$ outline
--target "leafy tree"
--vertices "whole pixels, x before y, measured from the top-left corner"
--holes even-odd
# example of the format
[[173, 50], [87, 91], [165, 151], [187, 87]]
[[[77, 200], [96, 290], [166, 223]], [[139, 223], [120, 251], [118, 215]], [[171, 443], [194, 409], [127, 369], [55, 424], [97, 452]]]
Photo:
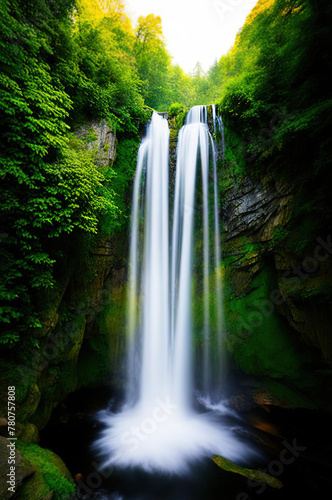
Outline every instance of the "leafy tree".
[[142, 83], [142, 90], [143, 96], [147, 105], [155, 109], [162, 110], [166, 108], [169, 100], [168, 93], [168, 75], [171, 60], [165, 46], [160, 17], [151, 14], [145, 17], [140, 15], [136, 29], [135, 55], [139, 73]]
[[181, 67], [178, 65], [172, 65], [169, 71], [169, 78], [168, 85], [171, 102], [179, 102], [188, 107], [192, 107], [194, 100], [194, 94], [195, 92], [192, 79], [189, 74], [185, 74]]
[[2, 28], [0, 36], [0, 171], [1, 183], [0, 232], [1, 274], [3, 278], [0, 287], [1, 299], [0, 318], [3, 328], [0, 342], [8, 346], [25, 339], [36, 342], [41, 324], [37, 298], [46, 290], [56, 286], [55, 266], [62, 259], [63, 251], [82, 234], [97, 234], [104, 220], [109, 220], [107, 231], [113, 231], [119, 223], [120, 212], [114, 201], [113, 176], [111, 167], [103, 173], [95, 164], [94, 155], [69, 132], [69, 124], [82, 121], [89, 117], [106, 119], [113, 128], [136, 136], [138, 126], [144, 115], [142, 98], [139, 91], [139, 81], [133, 56], [134, 34], [121, 12], [121, 2], [107, 2], [107, 14], [88, 21], [81, 2], [77, 4], [77, 12], [73, 11], [73, 2], [66, 0], [54, 2], [50, 0], [13, 1], [3, 0], [0, 6], [0, 20]]

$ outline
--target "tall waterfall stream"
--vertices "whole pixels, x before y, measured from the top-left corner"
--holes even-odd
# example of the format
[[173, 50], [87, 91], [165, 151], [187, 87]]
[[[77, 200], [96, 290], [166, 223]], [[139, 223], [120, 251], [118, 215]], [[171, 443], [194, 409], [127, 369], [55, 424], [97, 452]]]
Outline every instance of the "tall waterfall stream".
[[[223, 400], [223, 329], [220, 232], [219, 225], [218, 186], [215, 145], [207, 124], [207, 106], [196, 106], [189, 111], [184, 125], [179, 133], [173, 210], [169, 206], [169, 129], [167, 120], [154, 111], [138, 153], [137, 167], [133, 190], [128, 294], [126, 392], [123, 407], [115, 413], [111, 409], [101, 413], [100, 417], [105, 427], [95, 446], [102, 457], [104, 467], [134, 468], [181, 475], [186, 473], [195, 461], [218, 454], [235, 461], [249, 455], [252, 451], [237, 434], [237, 428], [230, 428], [220, 420], [220, 415], [229, 411]], [[195, 336], [193, 303], [202, 310], [201, 328]], [[213, 106], [214, 124], [219, 126], [224, 145], [222, 123]], [[195, 258], [201, 264], [195, 266]]]

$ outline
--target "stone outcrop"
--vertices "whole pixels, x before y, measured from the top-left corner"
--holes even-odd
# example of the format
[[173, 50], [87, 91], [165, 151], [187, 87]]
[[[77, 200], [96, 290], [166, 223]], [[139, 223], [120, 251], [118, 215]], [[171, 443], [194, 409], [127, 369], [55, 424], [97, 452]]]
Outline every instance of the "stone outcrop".
[[29, 464], [29, 469], [33, 473], [25, 477], [24, 481], [18, 485], [16, 490], [15, 499], [20, 500], [43, 500], [60, 499], [69, 500], [74, 498], [75, 487], [73, 478], [66, 466], [60, 457], [51, 451], [40, 447], [35, 444], [29, 445], [19, 442], [17, 445], [17, 453], [22, 459], [24, 463]]
[[272, 240], [273, 233], [277, 228], [281, 227], [289, 221], [290, 215], [290, 206], [294, 190], [282, 182], [271, 183], [267, 182], [254, 181], [249, 178], [244, 178], [239, 184], [235, 184], [222, 195], [224, 204], [223, 217], [224, 225], [228, 240], [249, 233], [255, 236], [255, 241], [267, 242]]
[[104, 120], [87, 122], [75, 131], [75, 135], [84, 141], [87, 145], [88, 149], [97, 151], [97, 163], [101, 166], [107, 166], [115, 160], [116, 152], [116, 136], [104, 119]]
[[[283, 401], [285, 406], [290, 404], [308, 406], [318, 404], [321, 397], [323, 402], [324, 387], [331, 376], [332, 350], [332, 337], [330, 333], [332, 314], [328, 305], [331, 300], [332, 256], [324, 247], [328, 248], [327, 237], [319, 239], [322, 247], [318, 253], [323, 259], [315, 257], [319, 243], [295, 224], [297, 187], [290, 182], [269, 179], [255, 180], [246, 175], [239, 181], [232, 178], [225, 166], [223, 183], [225, 187], [222, 194], [222, 218], [224, 229], [223, 258], [225, 278], [226, 342], [238, 367], [247, 372], [265, 378], [276, 400]], [[301, 253], [296, 249], [302, 246]]]

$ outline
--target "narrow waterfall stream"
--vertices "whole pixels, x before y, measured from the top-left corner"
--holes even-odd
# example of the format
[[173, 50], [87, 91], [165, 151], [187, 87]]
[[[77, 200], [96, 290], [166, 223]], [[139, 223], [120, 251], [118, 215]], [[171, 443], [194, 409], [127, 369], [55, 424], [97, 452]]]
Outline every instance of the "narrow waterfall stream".
[[[134, 468], [182, 475], [186, 473], [195, 461], [218, 454], [235, 461], [241, 460], [251, 452], [247, 444], [221, 420], [220, 413], [228, 409], [223, 405], [222, 374], [223, 370], [222, 339], [223, 321], [222, 304], [221, 260], [217, 174], [215, 145], [207, 124], [207, 106], [196, 106], [190, 110], [179, 134], [173, 214], [172, 221], [169, 216], [169, 130], [167, 120], [154, 112], [138, 154], [137, 168], [133, 191], [128, 299], [128, 331], [126, 395], [123, 407], [115, 414], [112, 409], [102, 412], [100, 417], [105, 427], [95, 446], [102, 458], [105, 467], [110, 465], [121, 468]], [[198, 333], [198, 342], [194, 338], [193, 305], [196, 301], [202, 305], [202, 323]], [[200, 279], [194, 273], [194, 259], [199, 254]], [[195, 241], [197, 226], [201, 239], [201, 245]], [[214, 109], [214, 121], [222, 124]]]

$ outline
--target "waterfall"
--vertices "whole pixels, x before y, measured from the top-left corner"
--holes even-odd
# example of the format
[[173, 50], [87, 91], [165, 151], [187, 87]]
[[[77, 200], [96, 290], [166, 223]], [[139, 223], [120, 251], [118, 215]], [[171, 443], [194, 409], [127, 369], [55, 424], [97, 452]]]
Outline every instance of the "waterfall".
[[[155, 470], [179, 474], [185, 473], [192, 462], [215, 453], [234, 460], [248, 451], [245, 445], [206, 408], [195, 409], [197, 384], [203, 401], [213, 407], [220, 399], [221, 372], [222, 316], [221, 258], [216, 158], [214, 142], [207, 126], [207, 106], [196, 106], [188, 112], [185, 124], [179, 133], [172, 228], [169, 219], [168, 167], [169, 131], [167, 120], [154, 112], [145, 137], [139, 149], [133, 192], [128, 292], [128, 344], [126, 401], [120, 412], [104, 411], [99, 415], [106, 427], [95, 445], [103, 459], [104, 467], [110, 464], [120, 467], [139, 467], [149, 471]], [[201, 357], [198, 372], [195, 368], [193, 310], [193, 290], [195, 259], [195, 232], [199, 231], [203, 229], [202, 246], [198, 262], [202, 264], [201, 281], [198, 288], [203, 306]], [[213, 304], [217, 310], [213, 329], [211, 311]]]
[[[201, 373], [202, 383], [200, 389], [202, 400], [211, 403], [214, 397], [220, 400], [222, 361], [222, 287], [220, 275], [221, 257], [217, 176], [215, 146], [207, 124], [207, 106], [195, 106], [188, 113], [184, 127], [180, 130], [178, 144], [175, 193], [172, 250], [172, 323], [173, 329], [172, 334], [175, 350], [174, 378], [180, 399], [185, 402], [192, 393], [190, 376], [193, 372], [190, 354], [192, 339], [192, 301], [193, 263], [193, 234], [195, 218], [202, 216], [203, 229], [202, 246], [203, 317], [202, 340], [203, 355]], [[215, 302], [216, 315], [215, 328], [212, 333], [210, 312], [212, 297]], [[201, 203], [197, 204], [195, 195], [199, 189], [197, 178], [201, 177]], [[211, 287], [210, 278], [211, 273], [215, 274], [215, 286]], [[219, 359], [213, 364], [212, 353], [217, 351]], [[213, 116], [215, 120], [215, 106]]]
[[216, 113], [216, 105], [214, 104], [212, 105], [213, 119], [214, 129], [214, 133], [217, 134], [217, 129], [219, 130], [221, 138], [221, 145], [222, 143], [221, 152], [222, 158], [224, 158], [225, 152], [225, 142], [224, 127], [222, 119], [222, 116]]
[[[127, 363], [128, 381], [127, 394], [129, 403], [139, 395], [142, 403], [147, 404], [158, 396], [165, 398], [169, 391], [168, 365], [169, 317], [169, 266], [168, 207], [168, 166], [169, 134], [168, 123], [154, 112], [145, 140], [142, 143], [138, 153], [137, 169], [134, 183], [131, 220], [131, 239], [129, 263], [128, 306], [127, 328], [128, 332], [128, 359]], [[145, 227], [141, 227], [141, 220], [145, 218]], [[139, 383], [135, 366], [140, 372]], [[144, 296], [144, 301], [140, 303], [140, 296]], [[143, 230], [144, 236], [138, 239]], [[141, 185], [145, 177], [145, 186]], [[142, 359], [136, 359], [139, 353]]]

